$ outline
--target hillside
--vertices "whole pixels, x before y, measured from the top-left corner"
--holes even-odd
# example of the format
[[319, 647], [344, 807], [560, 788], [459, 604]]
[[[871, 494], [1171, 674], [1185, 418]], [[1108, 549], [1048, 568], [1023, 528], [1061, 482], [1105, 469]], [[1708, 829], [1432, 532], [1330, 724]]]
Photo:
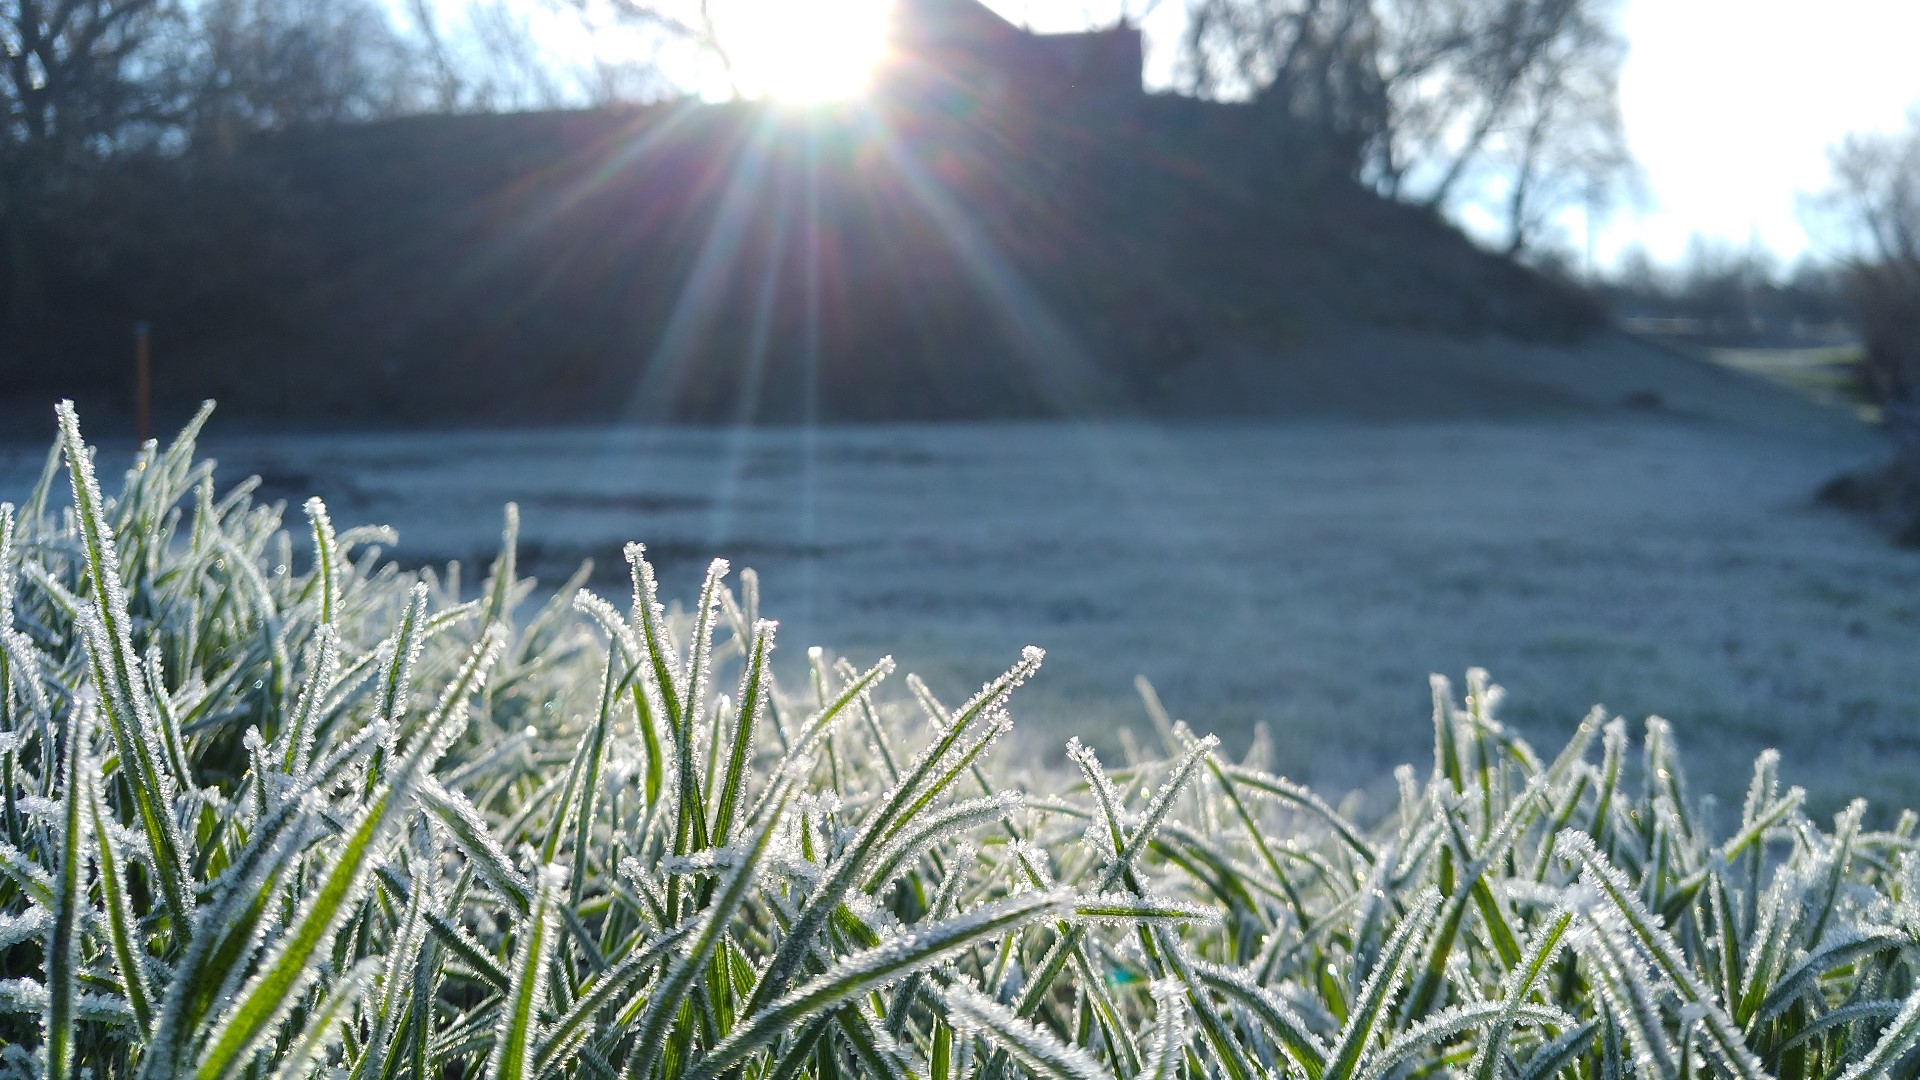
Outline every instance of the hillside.
[[97, 230], [59, 284], [60, 301], [38, 326], [9, 334], [25, 362], [0, 374], [6, 390], [123, 397], [127, 325], [144, 317], [156, 325], [162, 406], [218, 396], [230, 415], [379, 422], [899, 419], [1110, 413], [1158, 400], [1188, 366], [1229, 349], [1272, 355], [1341, 326], [1548, 341], [1579, 337], [1601, 321], [1588, 299], [1474, 247], [1447, 224], [1315, 170], [1307, 140], [1282, 138], [1250, 109], [1162, 98], [1037, 115], [1019, 109], [932, 116], [858, 105], [807, 114], [758, 105], [672, 105], [613, 111], [413, 119], [260, 138], [221, 163], [138, 163], [101, 189]]

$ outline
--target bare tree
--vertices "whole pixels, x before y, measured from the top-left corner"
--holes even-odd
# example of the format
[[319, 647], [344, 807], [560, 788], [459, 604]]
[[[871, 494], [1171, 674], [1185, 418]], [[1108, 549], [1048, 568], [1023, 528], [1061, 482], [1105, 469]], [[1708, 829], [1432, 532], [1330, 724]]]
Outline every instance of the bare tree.
[[0, 12], [0, 56], [5, 69], [0, 88], [0, 239], [5, 247], [5, 296], [16, 317], [40, 308], [40, 275], [34, 237], [50, 213], [49, 202], [85, 174], [87, 164], [108, 155], [137, 125], [161, 121], [166, 110], [150, 79], [151, 47], [175, 12], [161, 0], [11, 0]]
[[474, 0], [467, 5], [468, 26], [471, 32], [471, 89], [475, 99], [470, 106], [486, 113], [559, 107], [567, 102], [568, 94], [559, 65], [535, 37], [524, 9], [505, 0]]
[[1342, 167], [1355, 171], [1388, 130], [1386, 82], [1380, 69], [1382, 54], [1378, 20], [1370, 0], [1197, 0], [1190, 6], [1187, 32], [1182, 48], [1181, 68], [1188, 90], [1198, 96], [1252, 100], [1320, 138]]
[[464, 66], [459, 61], [445, 31], [440, 6], [435, 0], [407, 0], [405, 10], [419, 44], [419, 53], [428, 66], [434, 112], [451, 114], [463, 111], [467, 100], [469, 81]]
[[[1407, 52], [1421, 58], [1418, 77], [1396, 77], [1393, 88], [1402, 110], [1428, 118], [1425, 126], [1397, 125], [1393, 131], [1396, 161], [1425, 166], [1428, 177], [1417, 200], [1436, 208], [1446, 205], [1499, 132], [1511, 124], [1531, 88], [1536, 102], [1558, 96], [1553, 83], [1573, 67], [1569, 55], [1602, 39], [1597, 22], [1588, 17], [1600, 0], [1450, 0], [1447, 17], [1422, 23], [1435, 38], [1424, 46], [1413, 42]], [[1397, 191], [1421, 179], [1403, 167], [1391, 172]], [[1420, 8], [1418, 0], [1399, 9]]]
[[115, 136], [127, 122], [153, 113], [153, 104], [140, 77], [143, 52], [172, 11], [159, 0], [11, 0], [0, 16], [0, 50], [4, 50], [5, 145], [59, 155], [86, 149], [91, 141]]
[[[652, 42], [631, 40], [636, 24], [598, 0], [548, 0], [534, 4], [505, 0], [467, 0], [458, 6], [443, 0], [406, 0], [406, 23], [416, 56], [425, 66], [426, 97], [431, 111], [446, 114], [611, 105], [659, 96], [668, 90], [646, 48]], [[621, 32], [622, 40], [608, 48], [599, 48], [612, 31]], [[557, 46], [549, 37], [557, 30], [569, 40]], [[581, 40], [592, 46], [580, 51]]]
[[1909, 409], [1920, 407], [1920, 108], [1915, 108], [1905, 130], [1889, 134], [1850, 136], [1830, 153], [1833, 184], [1824, 201], [1841, 224], [1843, 253], [1848, 263], [1846, 290], [1863, 334], [1870, 392], [1883, 402], [1897, 402]]
[[722, 27], [722, 20], [716, 0], [560, 0], [570, 5], [590, 22], [610, 22], [638, 32], [650, 39], [656, 52], [656, 62], [664, 67], [674, 68], [676, 59], [690, 59], [696, 69], [708, 61], [715, 65], [728, 92], [737, 98], [741, 93], [740, 79]]
[[1896, 453], [1890, 469], [1892, 508], [1898, 516], [1901, 543], [1920, 545], [1920, 106], [1915, 107], [1904, 130], [1883, 134], [1850, 136], [1829, 153], [1833, 184], [1822, 200], [1840, 227], [1840, 250], [1845, 262], [1842, 292], [1863, 340], [1862, 388], [1879, 405]]
[[1492, 149], [1492, 156], [1506, 167], [1507, 189], [1504, 200], [1510, 255], [1534, 248], [1537, 238], [1566, 206], [1578, 204], [1585, 209], [1588, 227], [1620, 197], [1633, 172], [1617, 101], [1617, 73], [1624, 58], [1625, 43], [1601, 24], [1581, 18], [1550, 42], [1516, 90], [1511, 127]]
[[431, 100], [411, 45], [404, 41], [377, 0], [206, 0], [197, 9], [200, 49], [196, 58], [188, 127], [195, 140], [228, 150], [245, 133], [302, 124], [371, 119], [417, 110]]
[[1626, 158], [1614, 99], [1624, 46], [1612, 16], [1613, 0], [1192, 0], [1180, 66], [1189, 90], [1201, 96], [1248, 99], [1265, 103], [1322, 138], [1334, 150], [1334, 160], [1391, 195], [1440, 210], [1453, 204], [1490, 169], [1506, 176], [1504, 209], [1517, 250], [1563, 205], [1570, 182], [1591, 198], [1616, 181]]
[[1852, 256], [1859, 260], [1920, 268], [1920, 108], [1915, 108], [1904, 131], [1879, 135], [1851, 135], [1829, 154], [1835, 184], [1829, 195], [1832, 205], [1845, 215], [1851, 228]]

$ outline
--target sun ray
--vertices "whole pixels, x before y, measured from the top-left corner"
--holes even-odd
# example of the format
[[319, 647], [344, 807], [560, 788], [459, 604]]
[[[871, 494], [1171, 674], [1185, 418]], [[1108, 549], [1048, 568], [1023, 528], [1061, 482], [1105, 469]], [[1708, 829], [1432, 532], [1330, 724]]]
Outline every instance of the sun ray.
[[775, 306], [783, 284], [782, 265], [790, 227], [789, 216], [783, 212], [776, 216], [774, 237], [763, 264], [733, 421], [727, 433], [725, 457], [709, 519], [709, 545], [718, 551], [731, 541], [738, 493], [745, 473], [770, 353]]
[[942, 185], [920, 165], [905, 145], [876, 119], [872, 137], [962, 267], [970, 282], [1005, 324], [1021, 357], [1031, 365], [1040, 390], [1056, 413], [1066, 417], [1115, 414], [1120, 400], [1118, 389], [1058, 316], [1052, 311]]
[[666, 420], [674, 414], [688, 369], [698, 360], [700, 334], [718, 314], [727, 298], [725, 276], [733, 266], [751, 226], [754, 208], [766, 187], [777, 129], [772, 117], [762, 117], [740, 151], [718, 209], [695, 263], [679, 292], [670, 315], [635, 386], [622, 417], [628, 423]]

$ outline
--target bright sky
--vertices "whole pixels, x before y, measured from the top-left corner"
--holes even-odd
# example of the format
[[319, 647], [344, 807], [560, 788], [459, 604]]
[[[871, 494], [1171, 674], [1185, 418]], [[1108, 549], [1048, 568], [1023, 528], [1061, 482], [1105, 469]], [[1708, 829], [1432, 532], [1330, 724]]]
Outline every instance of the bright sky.
[[1602, 256], [1635, 239], [1662, 261], [1679, 258], [1692, 232], [1742, 242], [1754, 237], [1788, 262], [1810, 248], [1797, 196], [1822, 189], [1827, 179], [1826, 148], [1851, 131], [1895, 129], [1920, 98], [1920, 1], [1900, 0], [1629, 0], [1623, 23], [1632, 48], [1620, 89], [1630, 146], [1644, 169], [1650, 204], [1643, 212], [1622, 214], [1602, 242]]
[[[1603, 264], [1636, 242], [1662, 262], [1679, 259], [1693, 233], [1742, 244], [1754, 238], [1789, 263], [1810, 248], [1801, 196], [1825, 185], [1827, 147], [1851, 131], [1895, 128], [1920, 97], [1920, 0], [1624, 0], [1623, 23], [1631, 47], [1620, 90], [1629, 143], [1644, 171], [1644, 204], [1619, 211], [1597, 242]], [[857, 88], [879, 51], [889, 0], [734, 0], [716, 7], [738, 19], [732, 39], [743, 90], [794, 99], [843, 96]], [[1111, 21], [1123, 0], [986, 0], [1013, 21], [1042, 30], [1074, 30], [1093, 20]], [[1150, 8], [1148, 76], [1151, 83], [1168, 83], [1187, 0], [1130, 0], [1134, 14]]]

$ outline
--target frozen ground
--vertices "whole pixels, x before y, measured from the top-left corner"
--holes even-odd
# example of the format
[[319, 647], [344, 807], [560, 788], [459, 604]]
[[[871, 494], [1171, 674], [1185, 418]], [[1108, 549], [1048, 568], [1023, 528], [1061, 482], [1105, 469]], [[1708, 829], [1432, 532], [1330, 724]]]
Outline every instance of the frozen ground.
[[[597, 586], [618, 591], [622, 541], [649, 542], [672, 595], [686, 596], [712, 552], [759, 570], [789, 666], [816, 642], [863, 662], [886, 651], [956, 700], [1035, 642], [1050, 650], [1044, 673], [1019, 698], [1022, 726], [1054, 747], [1070, 732], [1112, 745], [1119, 726], [1143, 721], [1131, 679], [1145, 673], [1177, 714], [1240, 745], [1265, 721], [1289, 773], [1335, 788], [1380, 780], [1388, 766], [1428, 755], [1428, 674], [1486, 665], [1509, 692], [1506, 716], [1542, 746], [1553, 746], [1596, 701], [1636, 721], [1656, 710], [1676, 724], [1698, 783], [1731, 789], [1763, 746], [1781, 747], [1789, 774], [1826, 805], [1855, 792], [1885, 803], [1920, 804], [1920, 557], [1811, 502], [1817, 483], [1873, 453], [1866, 434], [1830, 426], [1795, 436], [1708, 420], [1621, 411], [1535, 419], [1366, 422], [1272, 422], [1210, 427], [1145, 423], [986, 425], [732, 432], [689, 429], [244, 437], [209, 441], [228, 481], [259, 471], [274, 498], [327, 497], [337, 522], [391, 522], [407, 562], [486, 559], [508, 499], [522, 506], [526, 564], [552, 586], [586, 556], [598, 561]], [[0, 498], [17, 498], [41, 460], [39, 447], [0, 448]]]

